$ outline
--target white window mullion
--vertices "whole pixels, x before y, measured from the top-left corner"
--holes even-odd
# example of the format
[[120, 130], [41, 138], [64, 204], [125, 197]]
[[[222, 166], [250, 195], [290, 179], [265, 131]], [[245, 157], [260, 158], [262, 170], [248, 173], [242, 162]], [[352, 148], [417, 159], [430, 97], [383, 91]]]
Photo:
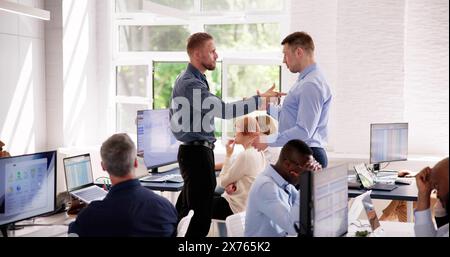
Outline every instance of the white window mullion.
[[151, 105], [151, 109], [153, 109], [153, 104], [154, 100], [153, 95], [153, 81], [154, 73], [153, 68], [154, 70], [153, 64], [153, 60], [151, 63], [150, 61], [148, 65], [147, 82], [147, 95], [149, 102], [150, 107]]

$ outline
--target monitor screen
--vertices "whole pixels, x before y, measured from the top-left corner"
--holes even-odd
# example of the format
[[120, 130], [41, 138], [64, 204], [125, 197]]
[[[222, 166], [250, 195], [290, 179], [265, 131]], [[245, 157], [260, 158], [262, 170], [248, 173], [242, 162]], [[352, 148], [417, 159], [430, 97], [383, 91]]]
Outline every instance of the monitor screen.
[[5, 225], [51, 212], [55, 210], [56, 194], [56, 151], [47, 152], [4, 158], [0, 158], [0, 225]]
[[370, 149], [370, 163], [375, 164], [384, 162], [399, 161], [407, 160], [408, 144], [408, 123], [386, 123], [382, 124], [371, 124]]
[[164, 109], [162, 110], [141, 110], [137, 112], [137, 149], [138, 155], [144, 157], [144, 161], [148, 169], [151, 169], [177, 162], [177, 156], [179, 143], [173, 135], [170, 126], [169, 109]]
[[81, 155], [67, 158], [63, 159], [66, 179], [67, 188], [69, 192], [87, 185], [93, 184], [93, 176], [92, 172], [90, 155], [88, 154]]
[[336, 237], [344, 235], [347, 231], [348, 227], [348, 196], [347, 173], [347, 164], [343, 164], [341, 165], [327, 168], [317, 172], [312, 173], [312, 201], [313, 206], [312, 211], [313, 227], [313, 235], [316, 237]]

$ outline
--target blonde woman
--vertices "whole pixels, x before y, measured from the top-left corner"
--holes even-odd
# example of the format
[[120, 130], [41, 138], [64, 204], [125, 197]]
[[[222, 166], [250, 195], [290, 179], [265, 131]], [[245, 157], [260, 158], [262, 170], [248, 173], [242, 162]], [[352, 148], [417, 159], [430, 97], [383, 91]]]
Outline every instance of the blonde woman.
[[[276, 140], [278, 131], [278, 122], [274, 119], [268, 115], [260, 115], [255, 117], [260, 128], [260, 140], [264, 140], [266, 142], [272, 142]], [[276, 163], [280, 154], [281, 147], [268, 147], [262, 151], [264, 154], [268, 163], [272, 164]]]
[[[212, 219], [225, 219], [227, 216], [244, 211], [246, 206], [248, 193], [253, 182], [258, 174], [263, 171], [267, 163], [264, 153], [256, 150], [252, 145], [254, 141], [259, 135], [260, 130], [258, 123], [255, 118], [248, 116], [237, 118], [235, 126], [236, 130], [235, 139], [227, 142], [226, 149], [226, 156], [224, 161], [222, 170], [219, 175], [218, 180], [218, 184], [225, 188], [225, 192], [220, 196], [215, 196], [213, 203], [213, 208]], [[234, 151], [235, 144], [243, 145], [244, 151], [238, 154], [234, 160], [231, 158]]]

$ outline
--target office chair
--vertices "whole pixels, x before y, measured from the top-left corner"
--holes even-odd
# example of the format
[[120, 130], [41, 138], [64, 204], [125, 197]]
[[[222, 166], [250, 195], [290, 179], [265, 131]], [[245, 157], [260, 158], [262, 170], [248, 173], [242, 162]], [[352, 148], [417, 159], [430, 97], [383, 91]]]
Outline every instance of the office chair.
[[192, 210], [190, 210], [186, 216], [181, 219], [177, 227], [177, 237], [184, 237], [187, 231], [191, 220], [193, 215], [194, 215], [194, 211]]
[[228, 236], [231, 237], [243, 237], [244, 235], [245, 221], [245, 216], [246, 212], [241, 212], [228, 216], [225, 221]]

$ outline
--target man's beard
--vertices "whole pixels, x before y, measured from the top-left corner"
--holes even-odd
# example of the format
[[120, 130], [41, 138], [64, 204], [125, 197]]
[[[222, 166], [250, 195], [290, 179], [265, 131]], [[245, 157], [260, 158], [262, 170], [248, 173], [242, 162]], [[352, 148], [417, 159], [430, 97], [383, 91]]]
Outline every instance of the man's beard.
[[215, 61], [214, 63], [210, 65], [211, 64], [202, 63], [202, 66], [206, 68], [206, 69], [211, 71], [214, 70], [215, 70], [216, 66]]

